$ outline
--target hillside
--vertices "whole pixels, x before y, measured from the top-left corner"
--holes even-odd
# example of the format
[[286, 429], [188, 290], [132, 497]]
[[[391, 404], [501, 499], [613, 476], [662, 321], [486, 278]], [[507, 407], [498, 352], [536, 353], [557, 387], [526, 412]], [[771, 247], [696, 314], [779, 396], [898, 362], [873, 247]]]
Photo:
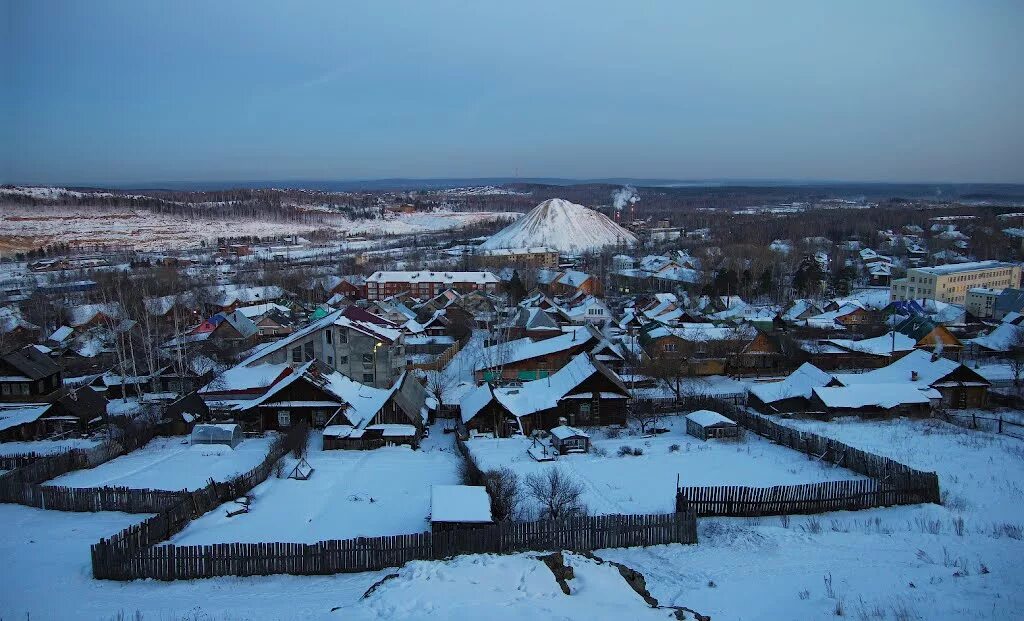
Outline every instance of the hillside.
[[607, 246], [636, 244], [638, 238], [601, 213], [563, 199], [553, 198], [544, 201], [523, 217], [503, 229], [479, 246], [481, 250], [546, 246], [560, 251], [573, 253], [597, 250]]

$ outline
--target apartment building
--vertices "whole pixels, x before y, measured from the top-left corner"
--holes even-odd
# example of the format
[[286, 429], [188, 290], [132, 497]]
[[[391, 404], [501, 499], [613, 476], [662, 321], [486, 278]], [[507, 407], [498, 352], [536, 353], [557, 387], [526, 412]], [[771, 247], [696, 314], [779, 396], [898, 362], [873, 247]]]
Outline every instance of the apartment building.
[[481, 251], [473, 257], [475, 266], [496, 268], [509, 267], [518, 269], [522, 268], [557, 267], [559, 262], [559, 254], [557, 250], [545, 247], [529, 247], [531, 248], [498, 249]]
[[377, 271], [366, 279], [366, 295], [368, 300], [373, 301], [385, 299], [394, 295], [405, 292], [423, 299], [431, 298], [448, 289], [452, 289], [460, 293], [467, 293], [474, 290], [488, 292], [495, 292], [499, 281], [493, 273], [486, 271], [459, 272], [455, 271]]
[[891, 281], [891, 301], [922, 299], [928, 299], [957, 304], [966, 304], [968, 290], [978, 288], [999, 289], [1019, 286], [1021, 274], [1021, 265], [997, 261], [980, 261], [974, 262], [908, 269], [907, 277]]

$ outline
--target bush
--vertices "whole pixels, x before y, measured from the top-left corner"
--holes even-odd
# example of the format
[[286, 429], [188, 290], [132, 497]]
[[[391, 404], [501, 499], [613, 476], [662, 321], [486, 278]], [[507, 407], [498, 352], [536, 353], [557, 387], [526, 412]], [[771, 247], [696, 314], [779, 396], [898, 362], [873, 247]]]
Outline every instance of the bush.
[[606, 437], [609, 439], [618, 439], [621, 435], [621, 430], [617, 427], [608, 427], [606, 431]]
[[493, 518], [498, 521], [515, 519], [519, 514], [521, 498], [521, 491], [518, 478], [515, 472], [506, 467], [495, 470], [488, 470], [483, 476], [486, 488], [491, 500]]
[[540, 517], [544, 519], [558, 519], [586, 514], [586, 508], [582, 501], [584, 486], [578, 481], [564, 474], [560, 468], [552, 467], [541, 473], [533, 473], [526, 477], [524, 484], [527, 494], [541, 506]]
[[638, 447], [635, 447], [632, 452], [633, 456], [642, 456], [644, 452], [642, 448]]
[[629, 446], [623, 445], [619, 447], [617, 452], [618, 456], [623, 457], [628, 456], [633, 454], [632, 450]]
[[671, 453], [678, 452], [681, 448], [679, 444], [671, 444], [669, 448], [669, 452]]

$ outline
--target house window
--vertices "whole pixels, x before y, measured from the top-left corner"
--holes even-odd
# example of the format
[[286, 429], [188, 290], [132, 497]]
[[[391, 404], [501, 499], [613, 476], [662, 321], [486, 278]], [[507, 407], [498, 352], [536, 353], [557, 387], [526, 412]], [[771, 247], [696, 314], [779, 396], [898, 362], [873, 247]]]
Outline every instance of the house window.
[[303, 347], [305, 356], [305, 360], [312, 360], [314, 357], [314, 346], [312, 341], [305, 343]]
[[292, 349], [292, 362], [302, 362], [302, 347], [296, 347]]
[[22, 395], [29, 395], [30, 393], [30, 384], [24, 383], [20, 384], [19, 385], [20, 391]]
[[588, 401], [583, 401], [579, 403], [578, 414], [578, 421], [582, 423], [589, 422], [591, 417], [591, 403]]
[[331, 367], [332, 368], [334, 368], [334, 357], [328, 354], [327, 359], [327, 365]]
[[314, 421], [314, 425], [321, 427], [325, 425], [327, 420], [327, 412], [323, 410], [315, 410], [313, 416]]
[[278, 426], [283, 428], [284, 427], [291, 427], [291, 421], [290, 412], [286, 410], [280, 410], [277, 414]]
[[665, 352], [675, 352], [677, 348], [675, 343], [666, 343], [663, 348]]
[[344, 329], [340, 329], [338, 335], [338, 339], [339, 343], [347, 343], [348, 341], [347, 335], [347, 331]]
[[325, 339], [327, 344], [332, 344], [333, 342], [333, 332], [330, 328], [325, 331]]
[[374, 361], [374, 357], [372, 353], [365, 353], [363, 354], [362, 355], [362, 361], [365, 365], [366, 364], [372, 365]]
[[11, 387], [10, 385], [5, 383], [0, 388], [0, 392], [4, 395], [10, 395], [11, 393]]
[[373, 383], [374, 381], [374, 374], [372, 373], [364, 373], [363, 376], [363, 382], [366, 383]]
[[339, 367], [344, 366], [348, 364], [348, 356], [339, 356], [337, 362]]

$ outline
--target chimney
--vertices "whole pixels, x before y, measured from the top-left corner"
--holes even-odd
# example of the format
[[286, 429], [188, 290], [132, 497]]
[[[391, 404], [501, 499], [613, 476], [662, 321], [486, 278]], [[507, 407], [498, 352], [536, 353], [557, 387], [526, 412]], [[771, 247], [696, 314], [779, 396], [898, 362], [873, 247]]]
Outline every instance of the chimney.
[[911, 371], [911, 381], [918, 381], [919, 377], [919, 375], [917, 371]]

